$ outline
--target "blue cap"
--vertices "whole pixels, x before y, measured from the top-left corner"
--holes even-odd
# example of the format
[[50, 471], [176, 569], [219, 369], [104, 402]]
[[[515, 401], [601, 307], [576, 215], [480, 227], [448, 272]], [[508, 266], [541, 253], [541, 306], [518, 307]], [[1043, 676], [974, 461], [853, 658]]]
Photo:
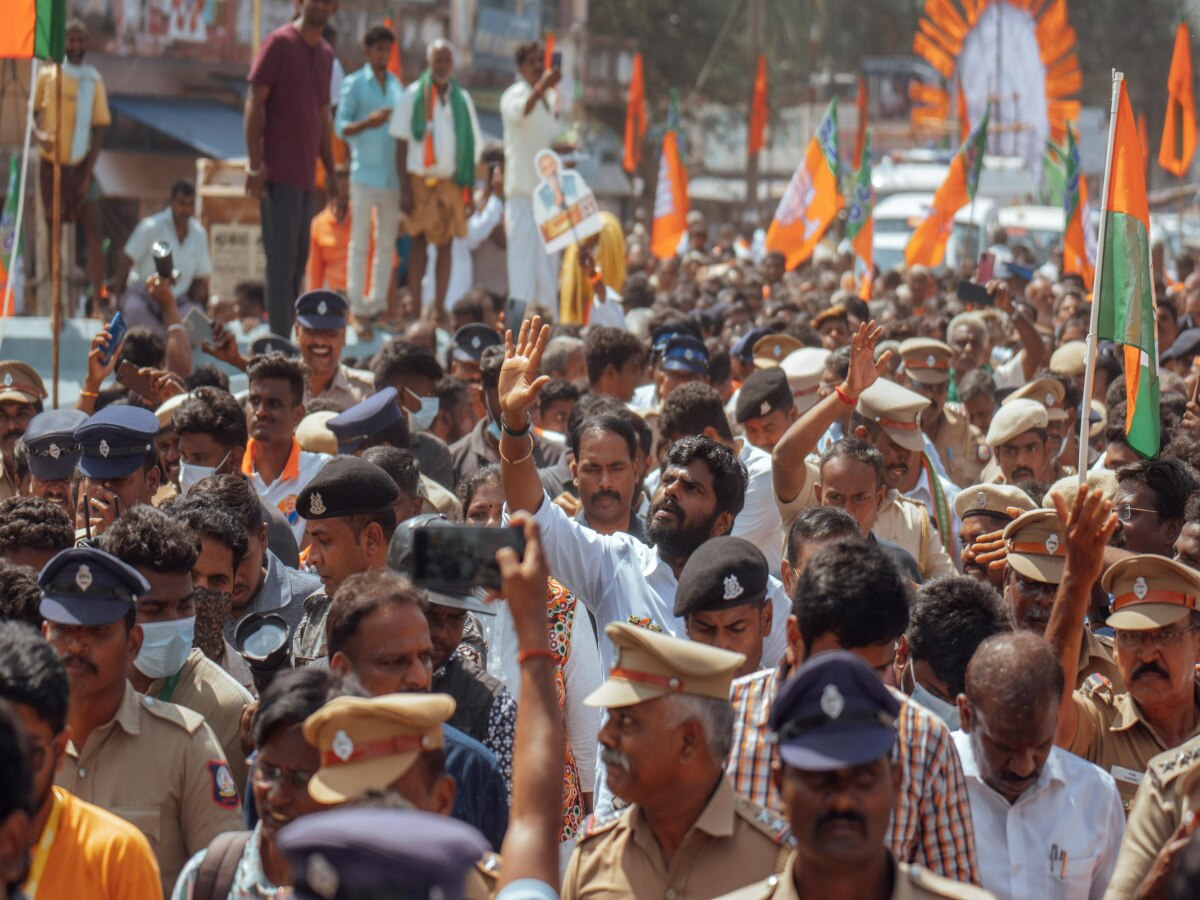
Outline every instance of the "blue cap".
[[315, 330], [324, 331], [344, 329], [347, 325], [348, 301], [340, 294], [330, 290], [321, 289], [304, 293], [295, 301], [296, 319], [300, 325]]
[[275, 352], [281, 353], [288, 358], [299, 358], [301, 354], [299, 347], [289, 340], [274, 334], [260, 336], [250, 343], [250, 356], [263, 355]]
[[501, 345], [503, 341], [499, 334], [492, 328], [486, 325], [476, 323], [461, 327], [454, 334], [452, 340], [452, 353], [453, 359], [466, 362], [479, 362], [483, 352], [487, 347]]
[[48, 621], [69, 625], [98, 626], [116, 621], [136, 607], [137, 598], [149, 592], [150, 585], [138, 571], [110, 554], [95, 548], [77, 547], [63, 550], [50, 559], [39, 574], [38, 585], [42, 595], [38, 611]]
[[1174, 359], [1200, 355], [1200, 328], [1190, 328], [1180, 332], [1173, 343], [1161, 355], [1161, 361], [1165, 362]]
[[394, 425], [404, 418], [397, 401], [397, 390], [388, 386], [330, 419], [324, 424], [338, 439], [338, 450], [340, 454], [352, 454], [370, 437]]
[[34, 416], [30, 421], [23, 437], [28, 454], [29, 469], [36, 478], [43, 481], [55, 481], [70, 478], [78, 463], [82, 451], [73, 433], [88, 419], [87, 414], [75, 409], [47, 410]]
[[299, 817], [279, 831], [276, 844], [290, 864], [295, 877], [295, 897], [346, 900], [369, 896], [440, 897], [446, 900], [461, 900], [464, 896], [466, 879], [475, 864], [490, 848], [485, 838], [474, 828], [451, 817], [413, 810], [366, 808], [338, 808]]
[[746, 363], [752, 362], [754, 356], [753, 351], [754, 345], [762, 338], [774, 333], [772, 329], [763, 327], [755, 327], [744, 334], [735, 341], [730, 351], [732, 356], [741, 360]]
[[694, 336], [694, 331], [689, 327], [677, 322], [669, 322], [654, 329], [651, 333], [652, 352], [660, 353], [664, 350], [667, 343], [672, 337], [679, 335]]
[[678, 335], [668, 340], [662, 352], [662, 368], [668, 371], [687, 372], [702, 376], [708, 375], [709, 357], [707, 349], [702, 341], [689, 335]]
[[74, 437], [82, 446], [82, 455], [79, 461], [79, 468], [82, 474], [91, 478], [124, 478], [144, 464], [147, 455], [153, 451], [153, 441], [159, 430], [159, 422], [154, 413], [141, 407], [110, 405], [93, 415], [75, 430]]
[[878, 759], [889, 753], [896, 739], [896, 718], [900, 709], [899, 703], [865, 662], [851, 652], [839, 650], [822, 653], [808, 660], [782, 688], [771, 709], [769, 727], [780, 757], [785, 764], [807, 771], [829, 771], [861, 765]]

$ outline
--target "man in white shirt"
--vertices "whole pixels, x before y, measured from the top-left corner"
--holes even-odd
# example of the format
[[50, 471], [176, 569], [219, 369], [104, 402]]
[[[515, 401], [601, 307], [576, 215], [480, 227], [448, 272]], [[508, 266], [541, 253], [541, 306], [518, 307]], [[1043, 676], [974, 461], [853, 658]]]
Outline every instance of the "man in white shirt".
[[516, 52], [518, 79], [501, 97], [500, 107], [504, 128], [505, 162], [505, 218], [508, 258], [509, 296], [552, 309], [557, 308], [557, 286], [558, 256], [546, 254], [534, 217], [532, 196], [539, 182], [534, 156], [540, 151], [551, 147], [561, 127], [555, 114], [556, 94], [553, 88], [562, 77], [558, 68], [545, 69], [544, 48], [540, 41], [519, 45]]
[[996, 635], [982, 642], [967, 668], [964, 693], [956, 698], [963, 730], [952, 734], [961, 759], [971, 805], [979, 870], [984, 888], [999, 898], [1062, 898], [1066, 900], [1102, 899], [1115, 865], [1125, 826], [1122, 804], [1113, 778], [1101, 769], [1053, 744], [1063, 680], [1060, 663], [1047, 641], [1029, 631]]
[[452, 76], [454, 65], [452, 48], [445, 39], [437, 39], [427, 47], [427, 68], [417, 80], [406, 88], [396, 104], [389, 133], [398, 140], [396, 155], [402, 190], [401, 207], [406, 216], [405, 229], [412, 238], [408, 271], [408, 287], [413, 297], [420, 297], [420, 287], [427, 263], [426, 249], [430, 243], [439, 249], [435, 267], [436, 288], [434, 309], [437, 320], [443, 320], [453, 257], [450, 248], [452, 239], [467, 237], [467, 218], [464, 191], [472, 188], [483, 142], [473, 101]]

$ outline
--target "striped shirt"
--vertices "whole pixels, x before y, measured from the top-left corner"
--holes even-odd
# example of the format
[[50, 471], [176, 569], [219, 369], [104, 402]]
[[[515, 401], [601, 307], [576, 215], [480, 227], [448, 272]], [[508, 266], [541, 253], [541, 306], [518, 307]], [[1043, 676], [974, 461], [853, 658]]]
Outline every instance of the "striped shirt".
[[[979, 884], [973, 825], [963, 771], [949, 731], [941, 721], [892, 688], [902, 707], [897, 721], [900, 763], [903, 773], [900, 796], [885, 840], [898, 861], [919, 864], [951, 880]], [[734, 709], [733, 748], [727, 770], [736, 791], [755, 803], [785, 814], [781, 797], [770, 777], [776, 749], [767, 739], [770, 708], [786, 679], [787, 671], [783, 663], [778, 668], [761, 670], [733, 681], [730, 698]]]

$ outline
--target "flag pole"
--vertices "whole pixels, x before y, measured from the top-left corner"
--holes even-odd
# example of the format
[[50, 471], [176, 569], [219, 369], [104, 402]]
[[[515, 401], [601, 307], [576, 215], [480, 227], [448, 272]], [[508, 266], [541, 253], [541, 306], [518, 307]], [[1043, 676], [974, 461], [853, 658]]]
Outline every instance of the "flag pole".
[[1098, 319], [1105, 260], [1106, 216], [1120, 94], [1120, 86], [1124, 79], [1123, 73], [1113, 69], [1112, 74], [1112, 92], [1105, 172], [1101, 199], [1096, 261], [1090, 315], [1089, 329], [1086, 341], [1085, 356], [1086, 364], [1082, 405], [1079, 414], [1080, 429], [1078, 467], [1079, 485], [1084, 485], [1087, 476], [1091, 402], [1095, 376]]
[[51, 255], [51, 287], [52, 299], [50, 312], [52, 336], [52, 408], [58, 409], [59, 392], [61, 307], [62, 275], [61, 243], [62, 237], [61, 154], [63, 150], [61, 137], [63, 124], [62, 109], [62, 83], [63, 75], [61, 63], [56, 61], [54, 65], [55, 71], [55, 124], [52, 190]]
[[6, 284], [3, 299], [0, 303], [0, 323], [10, 314], [10, 304], [12, 300], [15, 265], [19, 248], [21, 244], [21, 237], [33, 125], [33, 111], [39, 60], [35, 57], [31, 61], [30, 97], [27, 107], [26, 129], [23, 144], [21, 169], [19, 178], [18, 197], [14, 227], [14, 238], [13, 247], [8, 260]]

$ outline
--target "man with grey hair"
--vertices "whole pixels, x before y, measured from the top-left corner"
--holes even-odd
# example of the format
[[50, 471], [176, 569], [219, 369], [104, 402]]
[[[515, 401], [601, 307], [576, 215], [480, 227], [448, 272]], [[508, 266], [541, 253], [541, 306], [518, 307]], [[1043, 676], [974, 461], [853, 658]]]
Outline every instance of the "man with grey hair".
[[541, 363], [541, 372], [553, 378], [559, 378], [572, 382], [576, 382], [587, 378], [587, 367], [585, 353], [585, 344], [582, 339], [569, 335], [559, 335], [549, 341]]
[[465, 192], [474, 187], [476, 167], [482, 147], [482, 138], [473, 101], [452, 75], [454, 64], [452, 47], [445, 39], [437, 39], [427, 47], [427, 67], [420, 77], [403, 91], [391, 118], [390, 133], [398, 141], [396, 155], [401, 187], [401, 208], [405, 216], [405, 229], [412, 238], [408, 271], [408, 287], [413, 297], [421, 297], [421, 282], [426, 270], [428, 243], [436, 247], [434, 306], [429, 312], [436, 321], [443, 321], [452, 263], [451, 240], [467, 235], [467, 216]]
[[630, 805], [621, 815], [593, 827], [578, 842], [563, 880], [562, 896], [568, 900], [587, 895], [687, 898], [709, 898], [771, 874], [788, 832], [782, 818], [737, 796], [723, 767], [732, 743], [733, 711], [728, 699], [732, 677], [745, 660], [744, 655], [670, 637], [622, 622], [607, 625], [606, 634], [618, 653], [608, 681], [589, 696], [587, 704], [607, 708], [608, 718], [600, 732], [601, 758], [607, 769], [607, 783], [616, 796]]
[[1014, 305], [1006, 281], [989, 282], [988, 289], [996, 308], [1006, 313], [1019, 338], [1020, 348], [1012, 357], [993, 368], [992, 361], [992, 345], [986, 319], [977, 312], [965, 312], [953, 317], [947, 329], [947, 343], [952, 350], [951, 365], [952, 377], [948, 394], [948, 401], [958, 402], [957, 384], [968, 372], [980, 368], [991, 374], [998, 388], [1016, 388], [1033, 379], [1046, 355], [1046, 349], [1033, 320]]

